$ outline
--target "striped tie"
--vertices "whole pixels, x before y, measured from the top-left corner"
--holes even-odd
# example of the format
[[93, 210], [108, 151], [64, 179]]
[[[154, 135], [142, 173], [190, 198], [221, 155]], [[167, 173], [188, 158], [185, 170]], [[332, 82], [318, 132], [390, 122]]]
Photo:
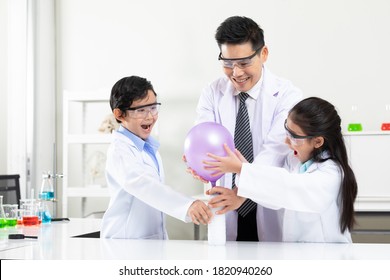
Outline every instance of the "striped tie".
[[[244, 101], [250, 96], [244, 92], [239, 93], [240, 103], [236, 121], [234, 136], [234, 140], [236, 149], [239, 150], [249, 163], [253, 162], [254, 157], [253, 152], [253, 145], [248, 112]], [[238, 220], [237, 241], [258, 241], [256, 214], [257, 204], [250, 199], [246, 199], [244, 203], [237, 209], [238, 215]], [[235, 186], [235, 174], [233, 174], [232, 185], [233, 189]]]

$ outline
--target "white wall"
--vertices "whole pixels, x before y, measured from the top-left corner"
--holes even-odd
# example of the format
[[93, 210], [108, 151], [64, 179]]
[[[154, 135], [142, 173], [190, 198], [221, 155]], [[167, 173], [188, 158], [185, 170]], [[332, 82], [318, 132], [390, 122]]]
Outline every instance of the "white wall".
[[[197, 99], [204, 86], [223, 73], [217, 59], [219, 51], [214, 39], [215, 30], [224, 19], [233, 15], [245, 15], [257, 21], [265, 31], [265, 37], [270, 53], [267, 65], [274, 73], [289, 79], [304, 91], [305, 96], [320, 96], [336, 104], [345, 123], [358, 120], [363, 123], [364, 130], [378, 130], [385, 114], [385, 104], [390, 104], [387, 67], [390, 63], [389, 1], [385, 0], [330, 0], [326, 1], [284, 0], [243, 0], [238, 2], [230, 0], [214, 1], [149, 0], [143, 1], [109, 0], [57, 1], [58, 95], [64, 90], [91, 90], [110, 87], [123, 76], [134, 75], [143, 76], [151, 80], [163, 104], [159, 127], [159, 137], [162, 145], [161, 152], [166, 168], [166, 181], [175, 188], [189, 195], [202, 192], [202, 187], [185, 173], [185, 168], [181, 160], [183, 140], [192, 123]], [[179, 230], [169, 230], [174, 239], [190, 237], [192, 228], [188, 225], [184, 227], [180, 222], [170, 221], [171, 227]], [[358, 109], [356, 120], [350, 109], [355, 104]], [[62, 131], [60, 125], [56, 131]]]
[[304, 91], [306, 96], [317, 95], [328, 99], [337, 105], [345, 119], [351, 118], [351, 105], [357, 105], [365, 130], [378, 130], [385, 104], [390, 102], [390, 95], [386, 94], [390, 43], [388, 14], [390, 3], [385, 0], [366, 1], [362, 0], [327, 1], [283, 0], [266, 1], [242, 0], [238, 6], [236, 1], [186, 1], [172, 0], [164, 1], [82, 0], [59, 1], [60, 33], [62, 87], [72, 89], [108, 88], [122, 76], [134, 74], [148, 77], [154, 84], [162, 99], [177, 96], [196, 99], [204, 85], [222, 73], [217, 58], [218, 50], [213, 37], [216, 27], [227, 17], [233, 15], [244, 15], [254, 18], [264, 29], [270, 55], [267, 65], [274, 72], [291, 80]]
[[7, 100], [7, 37], [7, 4], [6, 0], [0, 0], [0, 62], [1, 60], [0, 67], [0, 125], [0, 174], [7, 174], [7, 136], [5, 132], [7, 129], [7, 118], [6, 120], [7, 112], [7, 106], [6, 108]]

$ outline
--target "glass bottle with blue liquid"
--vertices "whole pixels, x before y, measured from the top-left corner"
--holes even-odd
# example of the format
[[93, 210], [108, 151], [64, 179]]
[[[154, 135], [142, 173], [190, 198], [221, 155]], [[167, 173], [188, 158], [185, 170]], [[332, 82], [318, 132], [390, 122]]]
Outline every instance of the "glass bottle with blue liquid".
[[45, 173], [45, 171], [42, 175], [42, 183], [39, 195], [40, 202], [39, 209], [39, 214], [41, 221], [43, 224], [52, 222], [51, 221], [50, 205], [54, 200], [54, 192], [53, 185], [51, 181], [52, 180], [52, 176], [49, 172]]
[[45, 173], [45, 171], [42, 175], [42, 183], [39, 195], [39, 199], [44, 200], [53, 200], [54, 198], [54, 191], [53, 186], [51, 180], [52, 180], [52, 176], [49, 172]]

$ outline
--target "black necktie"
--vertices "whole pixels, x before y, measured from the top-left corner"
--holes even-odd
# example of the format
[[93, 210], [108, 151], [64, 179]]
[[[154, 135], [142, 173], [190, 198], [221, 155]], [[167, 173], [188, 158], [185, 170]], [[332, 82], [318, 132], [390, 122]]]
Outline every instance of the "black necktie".
[[[241, 152], [248, 162], [252, 163], [254, 158], [253, 153], [253, 148], [252, 135], [250, 129], [250, 125], [248, 112], [245, 104], [245, 100], [250, 96], [246, 93], [242, 91], [239, 95], [240, 101], [239, 109], [237, 114], [235, 130], [234, 136], [235, 148]], [[257, 228], [256, 214], [257, 204], [250, 199], [246, 199], [246, 201], [237, 209], [238, 215], [238, 220], [237, 241], [258, 241]], [[232, 187], [235, 187], [235, 174], [233, 174], [232, 183]]]

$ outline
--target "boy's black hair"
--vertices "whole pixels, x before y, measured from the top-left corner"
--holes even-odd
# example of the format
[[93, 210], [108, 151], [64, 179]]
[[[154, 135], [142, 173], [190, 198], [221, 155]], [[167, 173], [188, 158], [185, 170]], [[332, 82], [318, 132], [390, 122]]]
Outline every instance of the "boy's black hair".
[[[125, 108], [131, 107], [132, 103], [137, 100], [143, 99], [148, 95], [148, 91], [152, 90], [156, 97], [157, 95], [155, 91], [151, 83], [151, 82], [144, 78], [136, 76], [128, 76], [130, 77], [125, 77], [116, 82], [112, 88], [111, 92], [110, 101], [111, 110], [118, 108], [122, 111], [122, 115], [126, 113]], [[120, 120], [116, 120], [120, 123]]]

